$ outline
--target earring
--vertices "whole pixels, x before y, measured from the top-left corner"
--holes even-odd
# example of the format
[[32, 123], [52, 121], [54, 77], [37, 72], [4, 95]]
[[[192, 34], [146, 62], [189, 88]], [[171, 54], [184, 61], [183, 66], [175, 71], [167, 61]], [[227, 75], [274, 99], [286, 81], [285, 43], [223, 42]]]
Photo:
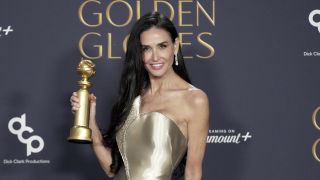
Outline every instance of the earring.
[[177, 55], [174, 55], [175, 65], [178, 66], [178, 60]]

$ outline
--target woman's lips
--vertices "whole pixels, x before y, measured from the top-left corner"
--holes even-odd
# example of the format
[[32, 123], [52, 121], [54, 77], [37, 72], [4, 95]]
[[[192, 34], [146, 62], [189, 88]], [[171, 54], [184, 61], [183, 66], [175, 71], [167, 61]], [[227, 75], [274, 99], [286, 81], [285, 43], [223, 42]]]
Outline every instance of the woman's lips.
[[164, 63], [156, 63], [154, 64], [150, 64], [151, 68], [154, 70], [158, 70], [162, 69], [162, 68], [164, 65]]

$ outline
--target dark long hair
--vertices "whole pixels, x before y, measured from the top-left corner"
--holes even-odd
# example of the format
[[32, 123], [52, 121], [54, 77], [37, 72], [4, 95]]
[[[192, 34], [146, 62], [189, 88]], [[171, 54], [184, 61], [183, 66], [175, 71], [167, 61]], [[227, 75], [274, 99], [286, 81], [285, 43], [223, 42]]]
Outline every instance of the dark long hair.
[[[144, 92], [142, 91], [149, 87], [150, 83], [148, 73], [145, 68], [142, 57], [142, 51], [140, 37], [141, 33], [153, 27], [159, 28], [165, 30], [170, 34], [173, 43], [178, 36], [177, 30], [172, 22], [165, 16], [156, 12], [146, 14], [139, 19], [133, 26], [128, 40], [126, 53], [121, 77], [118, 97], [112, 109], [111, 116], [111, 121], [107, 132], [104, 136], [105, 145], [111, 149], [112, 159], [111, 172], [117, 173], [123, 163], [116, 141], [116, 134], [126, 119], [129, 113], [135, 98]], [[177, 55], [178, 59], [178, 66], [173, 64], [173, 70], [183, 79], [189, 83], [191, 83], [185, 67], [180, 45], [179, 46], [179, 50]], [[186, 153], [183, 159], [174, 172], [173, 178], [177, 178], [183, 175], [186, 162]]]

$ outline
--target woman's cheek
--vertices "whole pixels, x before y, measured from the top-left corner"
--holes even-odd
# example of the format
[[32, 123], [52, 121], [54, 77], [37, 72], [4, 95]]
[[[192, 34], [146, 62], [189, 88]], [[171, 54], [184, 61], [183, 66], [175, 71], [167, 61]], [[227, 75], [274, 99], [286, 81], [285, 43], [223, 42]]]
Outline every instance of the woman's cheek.
[[143, 56], [143, 60], [146, 65], [148, 63], [150, 59], [150, 54], [149, 56], [146, 52]]

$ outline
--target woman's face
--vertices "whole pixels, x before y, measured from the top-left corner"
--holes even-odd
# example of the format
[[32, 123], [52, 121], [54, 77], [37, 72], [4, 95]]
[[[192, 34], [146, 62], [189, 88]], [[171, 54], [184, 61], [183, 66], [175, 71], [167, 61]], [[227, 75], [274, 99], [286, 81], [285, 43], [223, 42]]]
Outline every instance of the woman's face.
[[144, 65], [149, 74], [149, 76], [160, 77], [167, 73], [169, 71], [173, 71], [172, 64], [173, 64], [174, 54], [176, 54], [178, 50], [178, 45], [179, 41], [177, 37], [175, 41], [176, 42], [172, 42], [170, 34], [165, 30], [153, 27], [141, 33], [140, 38], [141, 43], [142, 47], [142, 56], [144, 63]]

